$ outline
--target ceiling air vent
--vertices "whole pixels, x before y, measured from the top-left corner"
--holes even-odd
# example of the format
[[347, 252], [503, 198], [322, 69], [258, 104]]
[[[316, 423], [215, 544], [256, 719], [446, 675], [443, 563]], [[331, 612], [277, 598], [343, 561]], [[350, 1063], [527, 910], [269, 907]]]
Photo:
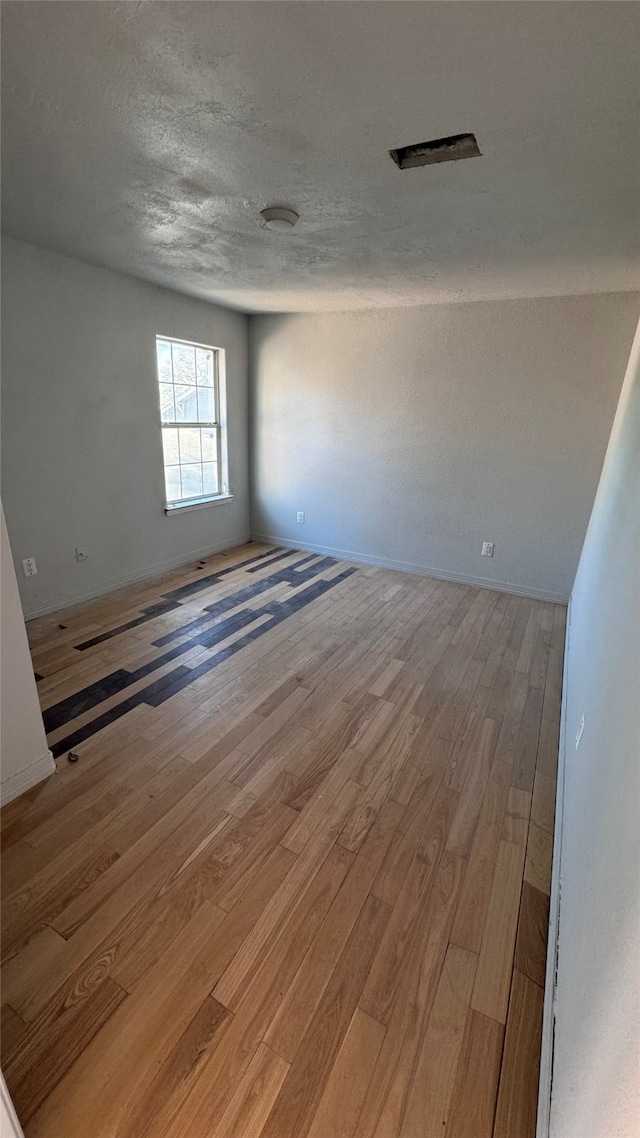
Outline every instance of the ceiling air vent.
[[422, 166], [449, 161], [455, 161], [481, 155], [474, 134], [467, 133], [456, 135], [398, 148], [389, 152], [391, 157], [400, 169]]

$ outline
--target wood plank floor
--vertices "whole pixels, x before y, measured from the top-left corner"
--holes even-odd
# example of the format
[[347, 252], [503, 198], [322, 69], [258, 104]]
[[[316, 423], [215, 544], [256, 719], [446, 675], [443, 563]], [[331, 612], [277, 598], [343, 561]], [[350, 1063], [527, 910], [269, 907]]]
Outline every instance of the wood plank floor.
[[530, 1138], [534, 1136], [549, 896], [565, 614], [563, 606], [253, 543], [28, 626], [38, 686], [58, 773], [2, 811], [2, 1067], [28, 1138], [472, 1138]]

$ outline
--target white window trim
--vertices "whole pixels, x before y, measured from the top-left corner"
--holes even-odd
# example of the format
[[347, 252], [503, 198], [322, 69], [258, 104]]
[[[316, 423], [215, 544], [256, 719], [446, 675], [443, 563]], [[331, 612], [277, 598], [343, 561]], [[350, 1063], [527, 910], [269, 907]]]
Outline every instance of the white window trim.
[[235, 495], [227, 493], [205, 498], [199, 498], [177, 503], [174, 505], [165, 504], [164, 511], [168, 517], [176, 516], [183, 513], [216, 505], [223, 503], [232, 501]]
[[[214, 387], [217, 411], [215, 424], [189, 423], [180, 423], [180, 427], [211, 425], [217, 426], [218, 440], [218, 461], [220, 485], [220, 492], [215, 495], [204, 495], [196, 498], [170, 502], [164, 499], [164, 512], [167, 517], [174, 517], [182, 513], [231, 501], [234, 497], [229, 487], [228, 470], [227, 411], [226, 380], [226, 354], [224, 349], [217, 346], [183, 339], [157, 332], [155, 339], [156, 347], [156, 385], [159, 400], [159, 381], [157, 357], [157, 341], [162, 340], [214, 352]], [[160, 415], [160, 436], [163, 427], [171, 425], [163, 422]], [[162, 467], [163, 485], [165, 481], [165, 468], [163, 459]]]

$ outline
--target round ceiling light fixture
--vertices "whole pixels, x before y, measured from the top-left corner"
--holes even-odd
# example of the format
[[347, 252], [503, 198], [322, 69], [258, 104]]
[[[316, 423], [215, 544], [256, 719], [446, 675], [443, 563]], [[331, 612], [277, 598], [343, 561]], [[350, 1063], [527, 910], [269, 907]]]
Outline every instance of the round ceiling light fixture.
[[294, 211], [288, 208], [280, 206], [272, 206], [263, 210], [260, 216], [264, 221], [267, 228], [273, 230], [290, 230], [295, 226], [299, 219], [299, 215]]

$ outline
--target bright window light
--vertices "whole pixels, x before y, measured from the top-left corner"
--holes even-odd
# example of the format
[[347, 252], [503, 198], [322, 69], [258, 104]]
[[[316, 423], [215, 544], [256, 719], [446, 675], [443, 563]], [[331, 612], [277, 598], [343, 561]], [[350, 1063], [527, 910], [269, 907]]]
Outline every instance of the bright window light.
[[157, 367], [167, 509], [203, 504], [228, 495], [225, 398], [224, 381], [224, 352], [213, 347], [156, 336]]

